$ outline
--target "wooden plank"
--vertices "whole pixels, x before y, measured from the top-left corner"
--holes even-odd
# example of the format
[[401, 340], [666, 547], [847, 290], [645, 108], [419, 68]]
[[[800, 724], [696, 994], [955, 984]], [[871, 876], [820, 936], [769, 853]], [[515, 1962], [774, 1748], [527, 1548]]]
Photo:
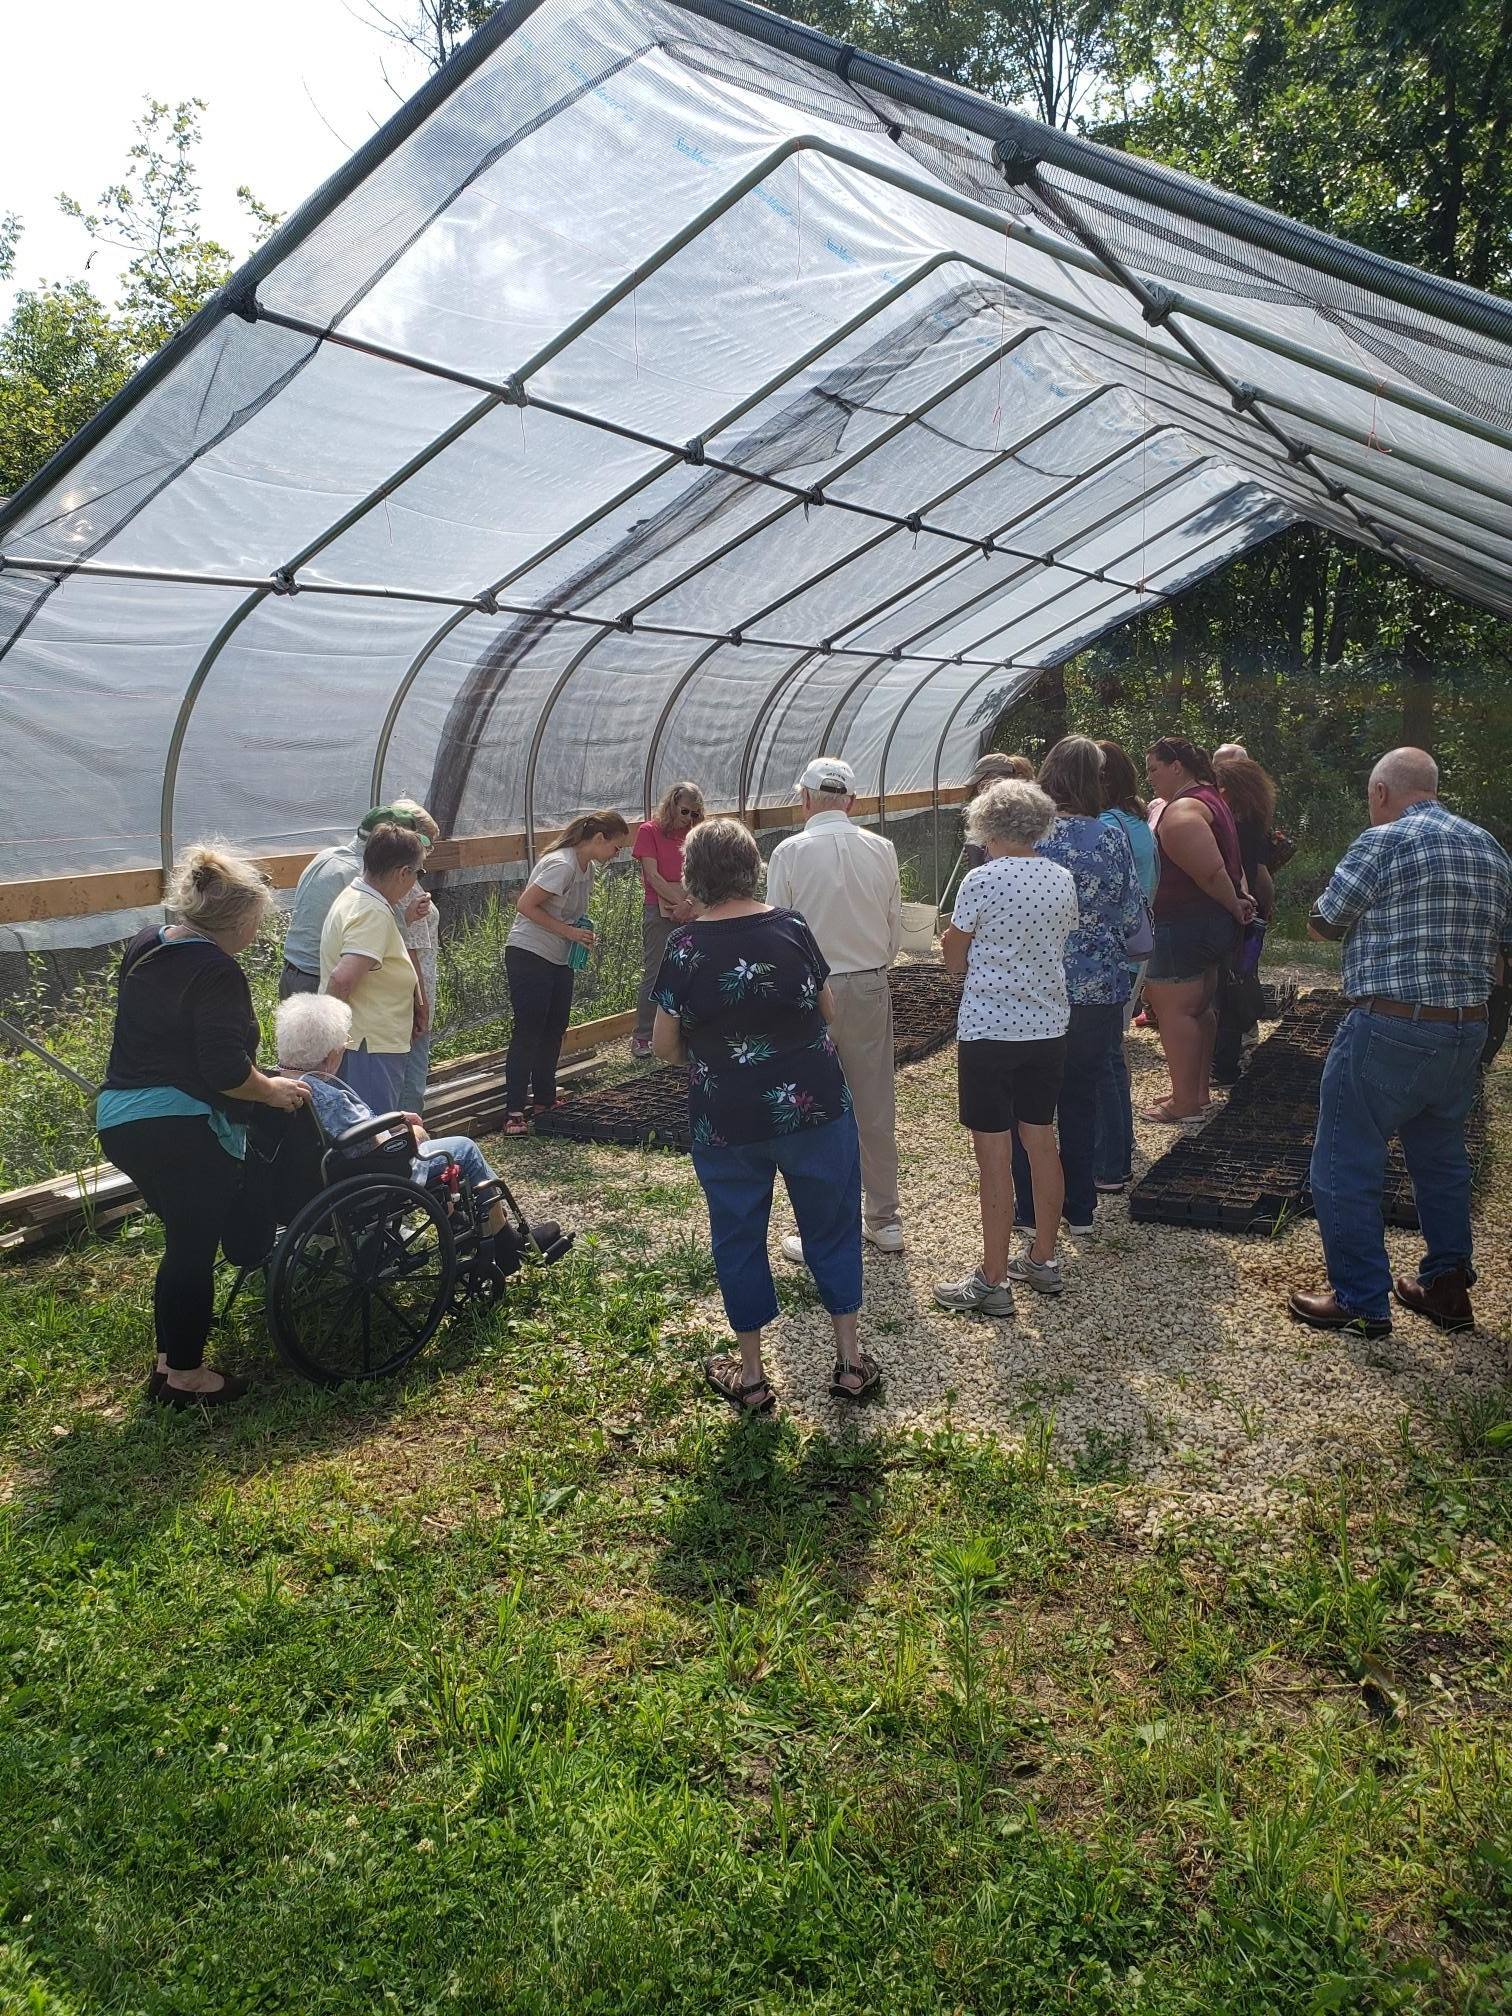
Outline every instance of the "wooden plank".
[[[163, 876], [159, 868], [139, 867], [129, 869], [0, 883], [0, 924], [21, 924], [95, 915], [157, 905], [163, 900]], [[437, 871], [524, 862], [528, 850], [523, 832], [462, 837], [438, 843], [427, 855], [427, 868]], [[316, 850], [309, 849], [258, 858], [276, 888], [291, 888]], [[792, 804], [751, 808], [746, 815], [747, 824], [759, 831], [796, 824], [802, 816], [799, 806]], [[890, 814], [926, 809], [935, 801], [928, 791], [889, 794], [886, 806]], [[857, 800], [857, 813], [867, 818], [877, 813], [879, 800], [870, 797]], [[537, 835], [537, 853], [553, 845], [562, 829], [549, 829]], [[940, 804], [957, 804], [964, 794], [958, 786], [940, 791]]]

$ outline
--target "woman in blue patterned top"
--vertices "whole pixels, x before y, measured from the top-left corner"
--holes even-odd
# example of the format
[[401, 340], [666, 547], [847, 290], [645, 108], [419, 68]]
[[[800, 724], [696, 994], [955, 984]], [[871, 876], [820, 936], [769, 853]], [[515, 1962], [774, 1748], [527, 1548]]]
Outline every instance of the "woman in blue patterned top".
[[[1074, 734], [1057, 742], [1043, 761], [1037, 781], [1056, 804], [1058, 816], [1049, 835], [1036, 846], [1035, 854], [1068, 868], [1075, 880], [1079, 922], [1065, 944], [1065, 971], [1070, 1010], [1064, 1075], [1055, 1116], [1065, 1183], [1065, 1214], [1073, 1235], [1089, 1236], [1093, 1228], [1097, 1197], [1094, 1178], [1095, 1124], [1099, 1085], [1109, 1066], [1110, 1052], [1123, 1041], [1123, 1008], [1132, 984], [1125, 944], [1137, 933], [1146, 913], [1129, 843], [1121, 831], [1103, 822], [1102, 752], [1091, 738]], [[1017, 1222], [1031, 1227], [1034, 1217], [1029, 1161], [1016, 1141], [1014, 1163]]]
[[862, 1298], [861, 1197], [858, 1136], [840, 1063], [826, 1026], [832, 1017], [827, 967], [802, 916], [758, 901], [761, 859], [750, 833], [738, 821], [714, 818], [697, 827], [686, 842], [683, 882], [700, 915], [668, 940], [656, 987], [655, 1054], [667, 1063], [688, 1063], [692, 1161], [708, 1203], [715, 1268], [740, 1355], [705, 1362], [707, 1383], [740, 1412], [770, 1412], [776, 1402], [762, 1365], [761, 1332], [780, 1313], [766, 1246], [775, 1176], [781, 1171], [796, 1216], [805, 1259], [833, 1323], [837, 1350], [830, 1391], [851, 1400], [872, 1389], [880, 1375], [876, 1362], [858, 1349], [858, 1314]]

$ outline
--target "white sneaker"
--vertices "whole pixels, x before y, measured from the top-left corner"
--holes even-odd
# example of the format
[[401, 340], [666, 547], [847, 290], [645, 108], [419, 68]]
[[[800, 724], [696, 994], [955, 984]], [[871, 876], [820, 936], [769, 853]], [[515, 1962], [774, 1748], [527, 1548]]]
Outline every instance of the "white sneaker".
[[796, 1233], [783, 1236], [780, 1242], [781, 1251], [784, 1257], [795, 1264], [801, 1266], [806, 1265], [801, 1239]]
[[1084, 1239], [1092, 1237], [1096, 1229], [1094, 1223], [1077, 1224], [1068, 1219], [1066, 1222], [1067, 1228], [1073, 1237]]
[[903, 1252], [905, 1247], [904, 1235], [900, 1225], [892, 1224], [873, 1229], [869, 1227], [864, 1228], [864, 1238], [882, 1252], [896, 1254]]

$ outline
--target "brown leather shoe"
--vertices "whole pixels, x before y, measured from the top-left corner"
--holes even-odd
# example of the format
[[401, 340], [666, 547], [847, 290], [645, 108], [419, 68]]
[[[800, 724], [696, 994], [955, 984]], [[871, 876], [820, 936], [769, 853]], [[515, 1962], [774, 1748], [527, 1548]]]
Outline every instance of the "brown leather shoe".
[[1398, 1277], [1395, 1282], [1396, 1297], [1403, 1307], [1448, 1331], [1470, 1330], [1476, 1326], [1469, 1294], [1471, 1275], [1462, 1263], [1426, 1284], [1409, 1277]]
[[1350, 1330], [1369, 1338], [1377, 1338], [1389, 1334], [1393, 1328], [1390, 1319], [1370, 1319], [1344, 1308], [1338, 1301], [1334, 1291], [1330, 1288], [1316, 1293], [1292, 1292], [1288, 1298], [1288, 1309], [1294, 1319], [1321, 1330]]

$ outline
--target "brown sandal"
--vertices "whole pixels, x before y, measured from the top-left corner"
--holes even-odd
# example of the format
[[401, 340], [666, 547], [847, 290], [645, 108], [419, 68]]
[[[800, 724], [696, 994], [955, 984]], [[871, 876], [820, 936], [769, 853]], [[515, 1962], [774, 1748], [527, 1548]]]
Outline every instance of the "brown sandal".
[[[776, 1397], [765, 1377], [752, 1382], [744, 1382], [741, 1377], [742, 1368], [738, 1359], [722, 1359], [711, 1357], [703, 1362], [703, 1376], [709, 1388], [740, 1414], [766, 1414], [776, 1408]], [[764, 1392], [765, 1398], [758, 1401], [749, 1396]]]
[[[845, 1361], [837, 1359], [830, 1383], [831, 1395], [853, 1401], [862, 1399], [876, 1387], [881, 1377], [881, 1369], [878, 1363], [870, 1354], [862, 1352], [859, 1365], [848, 1365]], [[853, 1375], [859, 1371], [861, 1375], [861, 1385], [853, 1387], [842, 1384], [845, 1375]]]

